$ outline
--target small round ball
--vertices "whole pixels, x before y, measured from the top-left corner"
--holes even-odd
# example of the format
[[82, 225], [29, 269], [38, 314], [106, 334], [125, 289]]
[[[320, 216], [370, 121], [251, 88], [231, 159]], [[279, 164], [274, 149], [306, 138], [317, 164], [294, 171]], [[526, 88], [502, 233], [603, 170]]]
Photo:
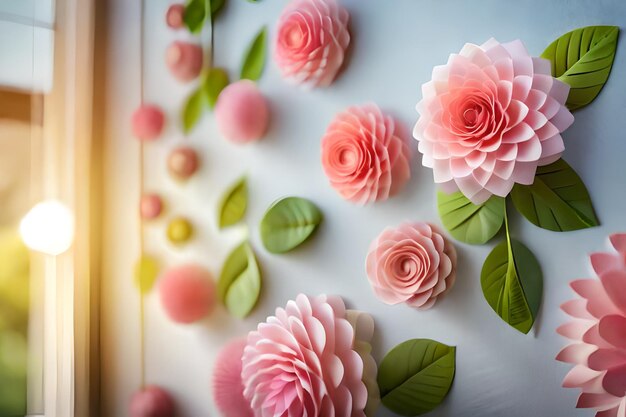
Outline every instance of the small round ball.
[[196, 173], [200, 165], [198, 155], [194, 149], [187, 147], [180, 147], [173, 150], [168, 157], [168, 168], [170, 175], [177, 179], [184, 180], [188, 179]]
[[141, 141], [152, 141], [158, 138], [162, 133], [165, 121], [165, 118], [163, 113], [159, 107], [152, 105], [144, 104], [135, 111], [132, 116], [132, 131], [134, 136]]
[[146, 386], [146, 387], [136, 392], [131, 399], [130, 408], [130, 413], [131, 417], [174, 417], [174, 403], [170, 395], [162, 388], [155, 386]]
[[232, 142], [241, 143], [246, 143], [258, 140], [263, 137], [267, 130], [269, 122], [269, 106], [267, 101], [254, 82], [247, 80], [243, 80], [234, 83], [225, 88], [220, 94], [215, 109], [215, 115], [219, 130], [224, 137]]
[[175, 41], [166, 49], [166, 63], [172, 75], [178, 80], [182, 82], [188, 82], [193, 80], [198, 77], [202, 69], [203, 63], [203, 50], [199, 45], [187, 42], [179, 41]]
[[182, 4], [172, 4], [168, 9], [166, 15], [166, 23], [169, 28], [174, 29], [179, 29], [183, 28], [184, 24], [184, 19], [183, 21], [185, 6]]
[[140, 204], [140, 214], [142, 219], [150, 220], [159, 217], [163, 210], [163, 204], [162, 200], [160, 196], [156, 194], [146, 194], [141, 197]]
[[169, 241], [174, 244], [182, 244], [188, 242], [191, 238], [193, 234], [193, 226], [187, 219], [180, 217], [172, 220], [169, 224], [167, 230], [167, 236]]
[[160, 280], [159, 289], [161, 302], [165, 311], [172, 321], [183, 324], [188, 324], [196, 322], [207, 316], [213, 308], [215, 303], [215, 287], [210, 273], [204, 268], [194, 265], [187, 265], [173, 268], [165, 272]]
[[213, 374], [213, 397], [217, 407], [224, 417], [253, 417], [254, 415], [249, 402], [244, 398], [244, 387], [241, 376], [242, 368], [242, 358], [247, 341], [245, 337], [244, 338], [236, 339], [224, 346], [217, 357]]

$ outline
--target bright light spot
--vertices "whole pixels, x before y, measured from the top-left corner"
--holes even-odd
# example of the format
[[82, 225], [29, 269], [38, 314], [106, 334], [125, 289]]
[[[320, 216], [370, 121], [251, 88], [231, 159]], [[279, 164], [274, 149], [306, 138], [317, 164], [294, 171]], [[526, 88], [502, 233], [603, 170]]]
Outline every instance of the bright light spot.
[[54, 200], [49, 200], [38, 204], [29, 211], [20, 223], [20, 234], [26, 246], [35, 251], [54, 256], [59, 255], [67, 251], [72, 245], [74, 238], [74, 221], [72, 213], [65, 205], [58, 201]]

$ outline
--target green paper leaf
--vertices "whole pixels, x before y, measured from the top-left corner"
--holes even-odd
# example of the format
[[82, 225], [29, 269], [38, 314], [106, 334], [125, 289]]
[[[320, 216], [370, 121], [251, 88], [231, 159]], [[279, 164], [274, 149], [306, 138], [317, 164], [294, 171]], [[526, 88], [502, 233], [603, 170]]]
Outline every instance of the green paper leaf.
[[209, 107], [213, 109], [221, 92], [229, 83], [228, 73], [223, 68], [211, 68], [204, 79], [202, 88], [208, 102]]
[[248, 316], [257, 303], [261, 289], [261, 273], [256, 258], [252, 249], [248, 242], [244, 242], [229, 255], [224, 264], [217, 287], [218, 295], [221, 301], [233, 316], [241, 318]]
[[455, 371], [455, 360], [456, 348], [428, 339], [414, 339], [402, 343], [391, 350], [380, 363], [377, 380], [379, 385], [382, 403], [393, 412], [405, 416], [417, 416], [431, 411], [441, 404], [448, 393], [454, 379]]
[[185, 24], [189, 31], [193, 34], [197, 34], [201, 32], [204, 23], [207, 16], [206, 4], [205, 0], [190, 0], [185, 7], [183, 16], [183, 20]]
[[512, 191], [511, 196], [515, 206], [520, 213], [535, 225], [548, 230], [557, 231], [570, 231], [593, 227], [599, 225], [589, 194], [583, 182], [573, 169], [562, 159], [552, 164], [538, 168], [534, 183], [530, 185], [524, 185], [516, 184]]
[[483, 244], [487, 242], [496, 235], [501, 228], [504, 222], [505, 206], [505, 201], [503, 198], [496, 196], [491, 197], [488, 201], [480, 205], [475, 205], [460, 192], [449, 194], [438, 192], [438, 210], [444, 226], [452, 235], [456, 239], [469, 244]]
[[297, 247], [307, 240], [313, 233], [321, 222], [323, 217], [319, 209], [311, 202], [305, 199], [296, 197], [288, 197], [275, 202], [268, 210], [265, 214], [261, 222], [261, 236], [264, 246], [269, 252], [276, 253], [285, 253]]
[[215, 20], [218, 15], [225, 5], [226, 1], [227, 0], [210, 0], [211, 6], [211, 16], [213, 21]]
[[247, 52], [241, 70], [241, 79], [248, 79], [256, 82], [261, 76], [263, 72], [266, 58], [266, 49], [267, 28], [263, 27], [254, 39]]
[[526, 334], [530, 331], [536, 318], [539, 308], [543, 291], [543, 279], [540, 265], [530, 250], [523, 244], [507, 236], [507, 240], [497, 245], [486, 259], [481, 272], [481, 285], [485, 298], [493, 310], [507, 323], [519, 331]]
[[569, 32], [557, 39], [542, 53], [542, 57], [550, 60], [552, 64], [552, 75], [572, 86], [567, 100], [567, 106], [573, 110], [583, 107], [592, 102], [600, 92], [609, 77], [616, 51], [619, 28], [615, 26], [589, 26]]
[[244, 177], [237, 181], [225, 194], [220, 204], [219, 211], [219, 227], [222, 228], [230, 226], [235, 224], [242, 220], [246, 212], [248, 199], [247, 179]]
[[141, 294], [148, 294], [152, 289], [158, 277], [160, 269], [159, 262], [154, 258], [150, 256], [144, 255], [137, 262], [135, 266], [134, 273], [135, 283]]
[[201, 118], [204, 107], [206, 102], [202, 90], [198, 89], [191, 94], [188, 98], [185, 104], [182, 117], [183, 119], [183, 130], [186, 135], [194, 128]]

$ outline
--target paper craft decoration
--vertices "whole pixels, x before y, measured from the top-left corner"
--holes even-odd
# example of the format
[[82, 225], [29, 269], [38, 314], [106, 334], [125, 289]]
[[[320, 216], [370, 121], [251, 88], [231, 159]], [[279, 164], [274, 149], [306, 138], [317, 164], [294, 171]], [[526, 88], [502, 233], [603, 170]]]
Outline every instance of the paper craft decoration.
[[135, 283], [141, 294], [144, 295], [150, 292], [154, 286], [160, 272], [160, 263], [156, 258], [146, 255], [142, 255], [135, 265], [134, 273]]
[[539, 227], [555, 231], [579, 230], [599, 225], [588, 191], [580, 177], [561, 157], [565, 145], [561, 133], [575, 121], [570, 111], [589, 104], [597, 95], [608, 78], [613, 63], [619, 29], [611, 26], [591, 26], [569, 32], [552, 43], [539, 58], [530, 56], [520, 40], [502, 44], [492, 39], [480, 46], [467, 43], [458, 55], [451, 55], [448, 64], [433, 69], [432, 80], [423, 86], [423, 97], [416, 107], [420, 115], [414, 131], [425, 166], [433, 168], [434, 180], [443, 188], [438, 194], [439, 212], [444, 225], [456, 239], [472, 244], [485, 244], [505, 226], [506, 242], [496, 246], [483, 266], [482, 281], [485, 298], [502, 319], [526, 334], [535, 321], [542, 294], [541, 269], [527, 247], [511, 238], [506, 209], [508, 195], [519, 213]]
[[170, 72], [178, 81], [186, 83], [195, 79], [199, 76], [203, 66], [203, 51], [200, 45], [188, 42], [178, 41], [174, 41], [167, 49], [165, 57], [166, 64]]
[[185, 10], [185, 6], [182, 4], [173, 4], [169, 6], [166, 15], [166, 23], [169, 28], [176, 30], [180, 29], [184, 27], [184, 21], [183, 19]]
[[456, 358], [456, 348], [428, 339], [413, 339], [400, 344], [390, 351], [381, 362], [378, 373], [378, 381], [383, 405], [398, 414], [405, 416], [416, 416], [432, 411], [444, 400], [448, 393], [454, 380]]
[[371, 315], [360, 311], [352, 310], [346, 310], [346, 318], [354, 330], [354, 349], [359, 355], [363, 361], [363, 381], [367, 389], [368, 394], [368, 398], [365, 410], [366, 416], [373, 417], [380, 406], [380, 393], [377, 380], [378, 368], [377, 364], [372, 355], [372, 341], [374, 336], [375, 324]]
[[572, 341], [557, 355], [557, 360], [573, 364], [573, 368], [564, 379], [563, 386], [569, 388], [578, 388], [582, 391], [577, 404], [577, 408], [590, 408], [596, 411], [596, 417], [626, 417], [626, 233], [612, 234], [609, 239], [614, 251], [590, 254], [591, 266], [599, 279], [582, 279], [571, 282], [571, 287], [579, 297], [564, 303], [560, 308], [571, 317], [571, 321], [559, 327], [556, 332]]
[[274, 52], [274, 60], [286, 81], [306, 88], [323, 87], [329, 86], [336, 77], [344, 61], [346, 50], [350, 42], [350, 34], [348, 30], [349, 13], [334, 0], [295, 0], [288, 3], [278, 20]]
[[245, 214], [247, 209], [248, 199], [248, 194], [247, 181], [245, 176], [237, 181], [234, 185], [229, 188], [222, 199], [218, 211], [219, 217], [218, 222], [220, 228], [223, 228], [234, 225], [241, 221]]
[[[277, 308], [275, 316], [270, 317], [248, 336], [246, 345], [241, 358], [242, 364], [241, 380], [243, 385], [243, 396], [253, 411], [255, 417], [286, 415], [297, 417], [313, 416], [364, 417], [368, 398], [368, 391], [363, 379], [371, 379], [374, 361], [369, 356], [367, 347], [363, 350], [369, 358], [366, 363], [355, 349], [355, 335], [371, 336], [373, 323], [357, 312], [349, 317], [356, 326], [356, 331], [348, 318], [348, 313], [341, 298], [322, 295], [315, 298], [300, 294], [284, 308]], [[220, 372], [215, 373], [214, 386], [228, 386], [237, 387], [237, 383], [232, 381], [233, 372]], [[230, 391], [231, 399], [225, 398], [230, 392], [222, 389], [219, 402], [223, 405], [232, 404], [241, 398], [242, 392], [234, 388]], [[236, 355], [238, 351], [234, 348], [224, 355]], [[235, 407], [220, 407], [221, 411], [237, 409]]]
[[230, 141], [241, 144], [252, 142], [261, 139], [265, 134], [268, 128], [270, 114], [268, 102], [254, 82], [247, 80], [241, 80], [226, 87], [219, 95], [215, 109], [215, 118], [221, 135]]
[[140, 200], [140, 214], [142, 219], [147, 220], [151, 220], [155, 219], [160, 216], [163, 210], [163, 202], [161, 198], [158, 194], [150, 193], [142, 196]]
[[263, 27], [255, 37], [248, 50], [245, 55], [241, 70], [240, 78], [255, 81], [260, 79], [265, 66], [267, 43], [266, 39], [267, 37], [267, 27]]
[[140, 390], [133, 395], [130, 405], [130, 417], [174, 417], [175, 409], [174, 403], [169, 393], [162, 388], [157, 386], [151, 385]]
[[410, 177], [410, 164], [411, 152], [405, 133], [402, 128], [391, 116], [383, 114], [374, 103], [358, 107], [351, 107], [337, 115], [328, 128], [322, 140], [322, 165], [332, 187], [345, 199], [358, 204], [364, 204], [376, 201], [383, 201], [395, 194], [403, 187]]
[[254, 417], [254, 413], [249, 403], [245, 398], [243, 394], [244, 388], [241, 375], [242, 369], [242, 358], [247, 341], [246, 337], [239, 339], [235, 339], [224, 346], [218, 355], [215, 364], [212, 381], [213, 393], [213, 398], [218, 409], [223, 417]]
[[161, 135], [165, 122], [165, 117], [161, 109], [154, 105], [145, 104], [136, 109], [131, 118], [132, 132], [134, 137], [141, 141], [152, 141], [157, 139]]
[[261, 222], [260, 228], [261, 238], [265, 247], [269, 252], [277, 254], [291, 251], [309, 239], [321, 223], [323, 219], [323, 215], [317, 206], [310, 201], [299, 197], [287, 197], [274, 202], [266, 212]]
[[455, 249], [435, 227], [426, 223], [403, 223], [399, 227], [386, 229], [372, 242], [366, 261], [366, 269], [369, 281], [377, 297], [386, 304], [393, 305], [403, 303], [418, 309], [430, 309], [439, 298], [449, 291], [455, 282], [457, 257]]
[[163, 275], [160, 281], [159, 288], [159, 292], [161, 303], [165, 311], [171, 320], [177, 323], [186, 324], [190, 324], [199, 321], [208, 315], [212, 310], [215, 303], [215, 286], [210, 272], [200, 266], [194, 265], [184, 265], [169, 269]]
[[200, 166], [199, 158], [197, 153], [193, 148], [182, 146], [173, 150], [168, 157], [167, 164], [170, 175], [177, 180], [184, 181], [189, 179], [196, 173]]
[[254, 253], [251, 246], [248, 242], [244, 242], [233, 251], [228, 257], [225, 262], [219, 279], [217, 288], [219, 299], [226, 307], [230, 313], [239, 318], [245, 318], [252, 310], [256, 306], [260, 293], [262, 285], [261, 273]]
[[171, 220], [168, 225], [167, 230], [167, 237], [169, 242], [175, 245], [182, 245], [188, 242], [192, 237], [194, 232], [192, 224], [186, 218], [178, 217]]

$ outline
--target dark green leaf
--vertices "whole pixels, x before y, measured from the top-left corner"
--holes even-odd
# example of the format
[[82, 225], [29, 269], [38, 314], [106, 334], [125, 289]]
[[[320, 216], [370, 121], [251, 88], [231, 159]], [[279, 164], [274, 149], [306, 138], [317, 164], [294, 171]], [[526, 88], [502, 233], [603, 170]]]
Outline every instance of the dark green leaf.
[[262, 76], [266, 58], [266, 49], [267, 28], [263, 27], [259, 33], [258, 33], [247, 51], [241, 70], [241, 79], [247, 79], [257, 81]]
[[257, 303], [261, 289], [261, 273], [255, 255], [249, 243], [244, 242], [230, 254], [224, 264], [217, 287], [219, 299], [235, 317], [243, 318], [250, 314], [250, 313]]
[[503, 198], [496, 196], [491, 197], [488, 201], [480, 205], [475, 205], [460, 192], [449, 194], [438, 192], [438, 204], [439, 214], [445, 227], [452, 235], [456, 239], [466, 243], [475, 244], [484, 244], [494, 237], [501, 228], [504, 222], [505, 201]]
[[229, 79], [228, 74], [225, 69], [219, 68], [211, 68], [204, 79], [202, 88], [207, 99], [210, 109], [214, 108], [215, 105], [222, 90], [229, 84]]
[[616, 50], [619, 28], [615, 26], [589, 26], [572, 31], [558, 38], [545, 50], [541, 56], [552, 61], [552, 75], [571, 86], [567, 106], [572, 110], [586, 106], [595, 99], [608, 79], [613, 63]]
[[184, 11], [183, 20], [186, 26], [192, 34], [196, 34], [200, 33], [202, 29], [204, 23], [207, 16], [206, 4], [205, 0], [190, 0], [187, 4]]
[[183, 129], [185, 134], [187, 134], [193, 129], [200, 119], [203, 111], [205, 107], [206, 103], [203, 93], [200, 88], [191, 94], [188, 98], [184, 107], [183, 114]]
[[406, 416], [416, 416], [432, 411], [442, 402], [447, 395], [454, 379], [455, 371], [455, 347], [451, 347], [429, 339], [414, 339], [402, 343], [391, 350], [385, 357], [380, 364], [377, 378], [381, 396], [382, 403], [393, 412]]
[[317, 228], [321, 222], [323, 217], [319, 209], [311, 202], [305, 199], [294, 197], [288, 197], [275, 202], [268, 210], [264, 216], [261, 223], [261, 236], [264, 246], [269, 252], [276, 253], [282, 253], [287, 252], [297, 247], [309, 238]]
[[244, 177], [237, 181], [225, 194], [220, 204], [219, 211], [219, 227], [222, 228], [236, 224], [242, 219], [246, 212], [248, 199], [248, 192], [246, 178]]
[[533, 254], [525, 245], [507, 236], [507, 240], [496, 246], [487, 258], [483, 266], [481, 274], [481, 285], [485, 298], [494, 311], [507, 323], [522, 333], [528, 333], [534, 324], [539, 308], [543, 291], [543, 279], [540, 266]]
[[226, 0], [210, 0], [211, 6], [211, 16], [213, 21], [215, 20], [219, 13], [223, 8], [225, 6]]
[[583, 182], [573, 169], [562, 159], [552, 164], [538, 168], [534, 182], [531, 186], [516, 184], [512, 191], [511, 196], [515, 206], [529, 221], [542, 228], [554, 231], [570, 231], [593, 227], [599, 225], [589, 194]]

